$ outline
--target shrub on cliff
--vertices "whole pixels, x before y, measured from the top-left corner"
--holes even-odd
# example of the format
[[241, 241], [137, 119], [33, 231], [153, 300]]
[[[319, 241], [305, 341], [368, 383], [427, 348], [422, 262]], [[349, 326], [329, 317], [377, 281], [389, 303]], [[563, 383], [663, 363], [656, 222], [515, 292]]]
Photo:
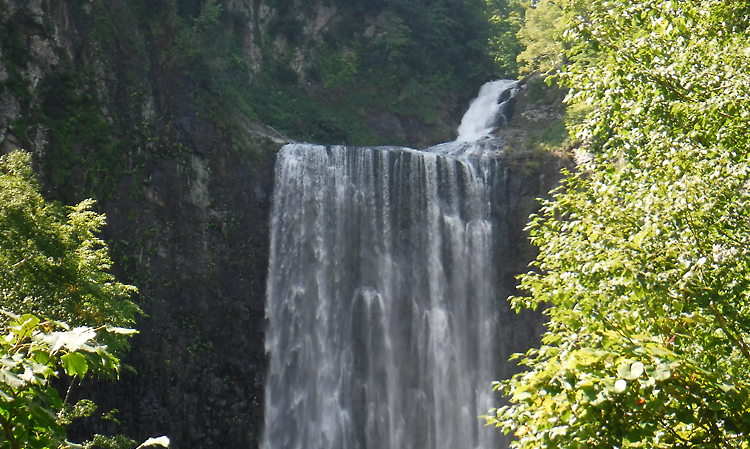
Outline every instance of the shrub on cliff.
[[750, 164], [748, 153], [750, 70], [750, 4], [715, 0], [687, 2], [593, 0], [589, 14], [569, 17], [566, 29], [571, 63], [560, 70], [559, 79], [570, 87], [569, 103], [593, 105], [593, 110], [575, 132], [583, 144], [580, 170], [569, 176], [529, 225], [533, 241], [541, 249], [533, 271], [522, 277], [522, 287], [530, 296], [513, 298], [515, 308], [546, 306], [550, 321], [541, 347], [520, 357], [529, 370], [496, 385], [510, 397], [510, 405], [491, 411], [488, 422], [516, 435], [515, 448], [613, 448], [642, 447], [747, 448], [750, 431], [750, 265]]

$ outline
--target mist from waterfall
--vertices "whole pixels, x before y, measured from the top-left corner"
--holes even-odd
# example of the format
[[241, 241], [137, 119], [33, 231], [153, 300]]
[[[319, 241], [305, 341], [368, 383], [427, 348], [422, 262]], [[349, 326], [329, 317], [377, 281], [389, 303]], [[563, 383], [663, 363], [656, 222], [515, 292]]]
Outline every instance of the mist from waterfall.
[[502, 436], [478, 418], [497, 402], [490, 390], [500, 361], [496, 349], [500, 317], [497, 265], [502, 259], [505, 169], [501, 161], [464, 150], [490, 133], [505, 110], [500, 103], [509, 99], [518, 84], [506, 81], [485, 85], [462, 122], [458, 140], [423, 151], [391, 147], [361, 148], [299, 144], [287, 144], [278, 154], [271, 228], [271, 253], [267, 295], [269, 371], [266, 389], [265, 427], [261, 444], [262, 449], [417, 449], [496, 448]]

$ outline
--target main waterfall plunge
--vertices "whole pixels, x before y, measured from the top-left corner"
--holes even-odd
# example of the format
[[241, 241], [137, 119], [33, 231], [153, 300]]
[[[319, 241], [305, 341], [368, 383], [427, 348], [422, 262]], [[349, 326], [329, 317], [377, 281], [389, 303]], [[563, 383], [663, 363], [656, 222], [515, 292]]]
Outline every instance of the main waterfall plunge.
[[497, 403], [490, 389], [503, 356], [497, 348], [507, 307], [499, 289], [499, 268], [503, 263], [503, 248], [509, 244], [506, 237], [506, 170], [502, 162], [491, 157], [492, 147], [485, 138], [504, 111], [497, 99], [507, 100], [516, 84], [502, 80], [485, 86], [465, 118], [458, 140], [423, 151], [401, 148], [366, 148], [289, 144], [279, 152], [276, 170], [267, 312], [270, 325], [266, 340], [271, 362], [266, 390], [266, 420], [262, 449], [419, 449], [496, 448], [504, 437], [477, 417]]

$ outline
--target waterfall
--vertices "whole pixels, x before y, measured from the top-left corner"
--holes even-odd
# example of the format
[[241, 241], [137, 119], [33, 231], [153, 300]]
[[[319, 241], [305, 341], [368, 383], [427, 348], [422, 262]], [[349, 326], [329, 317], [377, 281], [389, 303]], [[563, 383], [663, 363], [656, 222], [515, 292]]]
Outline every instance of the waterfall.
[[494, 157], [501, 155], [505, 146], [504, 142], [491, 134], [497, 127], [507, 123], [510, 118], [510, 111], [513, 98], [520, 88], [517, 80], [496, 80], [487, 83], [481, 87], [479, 94], [472, 102], [464, 116], [458, 129], [458, 136], [455, 141], [437, 145], [427, 150], [443, 155], [455, 157], [471, 157], [475, 158]]
[[458, 129], [458, 142], [474, 142], [487, 137], [499, 126], [509, 122], [510, 103], [518, 88], [518, 81], [512, 80], [497, 80], [485, 84], [480, 90], [477, 98], [473, 100]]
[[[495, 429], [485, 428], [479, 416], [498, 402], [490, 390], [501, 360], [496, 348], [502, 312], [498, 265], [502, 263], [503, 236], [506, 171], [499, 160], [458, 151], [470, 142], [460, 136], [486, 135], [493, 126], [486, 117], [504, 112], [496, 105], [502, 93], [482, 90], [496, 100], [484, 102], [485, 115], [475, 111], [483, 92], [464, 118], [459, 140], [425, 151], [387, 147], [367, 148], [290, 144], [280, 150], [276, 166], [267, 311], [269, 322], [266, 345], [271, 358], [266, 388], [265, 427], [261, 444], [262, 449], [416, 449], [496, 448], [503, 438]], [[516, 87], [506, 82], [506, 92]]]

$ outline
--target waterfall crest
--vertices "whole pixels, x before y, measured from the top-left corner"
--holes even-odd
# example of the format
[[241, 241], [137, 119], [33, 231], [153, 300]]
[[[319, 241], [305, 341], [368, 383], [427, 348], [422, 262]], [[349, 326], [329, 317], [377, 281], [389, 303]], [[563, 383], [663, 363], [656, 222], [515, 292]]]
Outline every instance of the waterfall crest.
[[393, 147], [359, 148], [297, 144], [286, 145], [278, 154], [273, 212], [267, 310], [269, 322], [266, 345], [271, 357], [266, 390], [265, 428], [261, 445], [262, 449], [414, 449], [495, 448], [501, 436], [477, 418], [495, 403], [489, 386], [497, 374], [496, 342], [499, 324], [497, 264], [501, 258], [505, 170], [500, 161], [460, 150], [486, 136], [494, 125], [464, 118], [469, 130], [459, 136], [481, 135], [475, 141], [459, 140], [424, 151]]

